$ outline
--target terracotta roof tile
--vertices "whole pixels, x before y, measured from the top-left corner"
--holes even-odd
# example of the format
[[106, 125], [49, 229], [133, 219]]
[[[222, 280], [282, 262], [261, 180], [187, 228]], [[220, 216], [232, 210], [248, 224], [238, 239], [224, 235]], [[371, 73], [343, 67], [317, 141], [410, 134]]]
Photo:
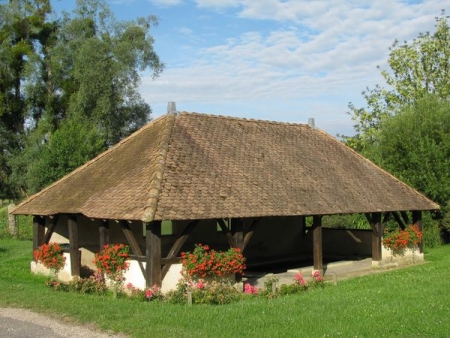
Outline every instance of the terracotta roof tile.
[[169, 114], [152, 122], [117, 145], [42, 191], [23, 202], [15, 210], [16, 214], [50, 215], [60, 213], [80, 213], [92, 218], [141, 220], [192, 219], [269, 216], [360, 213], [365, 212], [438, 209], [439, 206], [327, 134], [303, 124], [293, 124], [190, 113], [181, 113], [177, 115]]

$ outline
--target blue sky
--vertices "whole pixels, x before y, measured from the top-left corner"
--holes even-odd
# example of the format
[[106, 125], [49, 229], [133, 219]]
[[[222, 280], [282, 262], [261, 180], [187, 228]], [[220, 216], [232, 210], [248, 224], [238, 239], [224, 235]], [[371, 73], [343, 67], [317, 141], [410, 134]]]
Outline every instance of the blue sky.
[[[153, 118], [165, 114], [168, 101], [176, 101], [177, 110], [288, 122], [306, 123], [312, 116], [317, 127], [331, 134], [354, 134], [347, 106], [350, 101], [359, 107], [364, 105], [361, 93], [366, 87], [385, 84], [377, 66], [388, 70], [387, 61], [390, 47], [395, 39], [411, 41], [421, 32], [434, 31], [435, 18], [444, 9], [450, 14], [450, 0], [429, 1], [363, 0], [306, 1], [302, 0], [107, 0], [118, 20], [133, 20], [139, 16], [156, 15], [160, 21], [157, 27], [152, 28], [156, 52], [167, 66], [159, 78], [152, 79], [149, 72], [142, 74], [141, 92], [143, 99], [153, 107]], [[72, 8], [76, 0], [64, 0], [54, 3], [55, 7]]]

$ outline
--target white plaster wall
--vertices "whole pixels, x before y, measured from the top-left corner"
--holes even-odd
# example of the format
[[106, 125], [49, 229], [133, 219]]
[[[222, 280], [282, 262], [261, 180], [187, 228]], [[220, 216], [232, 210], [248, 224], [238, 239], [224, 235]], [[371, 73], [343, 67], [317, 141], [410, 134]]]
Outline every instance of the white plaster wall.
[[[130, 263], [129, 268], [124, 274], [125, 279], [124, 283], [125, 287], [129, 282], [135, 287], [142, 290], [146, 289], [146, 282], [138, 263], [136, 260], [130, 260], [129, 263]], [[175, 289], [178, 282], [181, 276], [182, 263], [178, 264], [172, 264], [162, 283], [161, 290], [162, 292], [166, 292]], [[142, 262], [144, 269], [146, 268], [146, 263]]]

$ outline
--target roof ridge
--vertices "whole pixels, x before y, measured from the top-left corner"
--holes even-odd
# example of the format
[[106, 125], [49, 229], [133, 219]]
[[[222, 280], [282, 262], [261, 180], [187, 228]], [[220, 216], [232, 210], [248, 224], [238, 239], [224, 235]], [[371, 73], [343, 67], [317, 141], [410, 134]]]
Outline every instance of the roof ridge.
[[154, 220], [161, 191], [161, 185], [164, 173], [166, 160], [170, 141], [177, 114], [166, 114], [167, 121], [164, 129], [160, 136], [157, 154], [155, 158], [155, 170], [153, 171], [147, 195], [146, 207], [145, 207], [142, 219], [143, 222], [150, 222]]
[[111, 152], [115, 149], [121, 146], [129, 141], [133, 138], [164, 118], [166, 117], [166, 114], [148, 123], [144, 126], [128, 136], [121, 140], [117, 143], [108, 149], [98, 155], [84, 164], [78, 167], [58, 180], [34, 194], [27, 198], [16, 206], [12, 212], [13, 214], [16, 209], [27, 204], [32, 201], [36, 198], [44, 194], [56, 186], [75, 175], [80, 171], [85, 168], [91, 165]]
[[237, 120], [245, 122], [255, 122], [262, 123], [260, 122], [271, 124], [281, 125], [304, 126], [309, 126], [308, 123], [294, 122], [286, 122], [262, 119], [248, 118], [233, 116], [209, 114], [209, 113], [190, 112], [186, 111], [182, 111], [177, 114], [186, 115], [194, 115], [200, 117], [205, 117], [218, 118], [230, 120]]

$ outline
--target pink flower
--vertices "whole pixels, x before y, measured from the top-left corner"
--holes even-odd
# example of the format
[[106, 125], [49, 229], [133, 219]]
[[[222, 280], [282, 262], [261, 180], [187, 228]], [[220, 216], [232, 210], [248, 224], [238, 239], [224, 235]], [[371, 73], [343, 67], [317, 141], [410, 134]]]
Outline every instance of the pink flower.
[[202, 280], [199, 280], [195, 286], [195, 287], [199, 289], [203, 289], [205, 286], [205, 285]]
[[294, 281], [298, 284], [303, 285], [307, 284], [306, 283], [302, 275], [300, 274], [302, 273], [298, 273], [294, 276]]
[[126, 288], [130, 290], [131, 289], [133, 288], [133, 284], [132, 283], [128, 283], [126, 286]]
[[149, 300], [151, 299], [153, 295], [153, 291], [151, 289], [147, 289], [145, 293], [145, 297]]
[[258, 294], [258, 290], [257, 287], [251, 285], [247, 283], [246, 283], [244, 287], [244, 292], [248, 294]]

